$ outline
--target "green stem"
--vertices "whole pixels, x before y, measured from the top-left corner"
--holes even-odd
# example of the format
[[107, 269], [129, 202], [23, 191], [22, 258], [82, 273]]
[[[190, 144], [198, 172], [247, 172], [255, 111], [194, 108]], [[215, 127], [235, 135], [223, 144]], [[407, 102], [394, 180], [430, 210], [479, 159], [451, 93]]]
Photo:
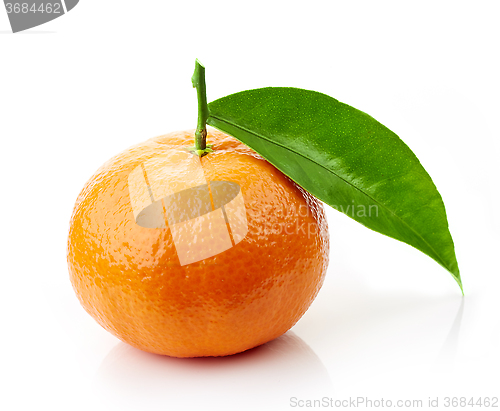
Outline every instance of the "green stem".
[[203, 152], [207, 149], [206, 140], [207, 134], [206, 123], [209, 115], [208, 112], [205, 77], [205, 67], [196, 58], [194, 73], [191, 80], [193, 85], [197, 90], [198, 106], [198, 117], [197, 126], [195, 134], [195, 149]]

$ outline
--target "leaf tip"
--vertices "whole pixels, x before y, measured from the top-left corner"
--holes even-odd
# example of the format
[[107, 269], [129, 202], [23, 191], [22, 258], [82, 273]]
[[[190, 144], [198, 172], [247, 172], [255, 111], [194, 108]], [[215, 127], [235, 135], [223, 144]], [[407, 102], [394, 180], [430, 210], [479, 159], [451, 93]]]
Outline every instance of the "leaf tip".
[[456, 273], [458, 274], [453, 274], [454, 279], [455, 279], [459, 286], [461, 290], [462, 296], [466, 295], [464, 293], [463, 285], [461, 279], [460, 274]]

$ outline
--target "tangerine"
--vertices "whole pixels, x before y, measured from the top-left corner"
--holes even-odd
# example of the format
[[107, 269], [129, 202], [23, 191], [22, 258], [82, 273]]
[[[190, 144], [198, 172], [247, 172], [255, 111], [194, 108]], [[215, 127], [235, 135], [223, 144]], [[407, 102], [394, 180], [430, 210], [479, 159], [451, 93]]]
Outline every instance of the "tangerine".
[[232, 137], [210, 128], [207, 134], [214, 150], [201, 158], [185, 149], [193, 141], [195, 130], [176, 132], [148, 140], [125, 151], [105, 163], [86, 184], [77, 199], [70, 223], [67, 255], [71, 282], [83, 307], [100, 325], [123, 341], [144, 351], [177, 357], [222, 356], [238, 353], [274, 339], [289, 330], [308, 309], [322, 285], [328, 264], [329, 246], [328, 228], [322, 204], [255, 152]]

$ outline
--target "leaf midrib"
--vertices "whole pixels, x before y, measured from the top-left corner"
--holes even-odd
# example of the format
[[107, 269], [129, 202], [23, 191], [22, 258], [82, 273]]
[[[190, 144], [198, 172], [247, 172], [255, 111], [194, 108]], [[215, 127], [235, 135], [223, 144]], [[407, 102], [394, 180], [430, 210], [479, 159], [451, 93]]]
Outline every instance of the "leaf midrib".
[[242, 130], [257, 137], [265, 140], [270, 143], [292, 152], [299, 156], [304, 158], [329, 172], [333, 174], [338, 178], [357, 190], [364, 195], [382, 207], [395, 217], [422, 240], [433, 252], [437, 256], [440, 263], [451, 273], [455, 276], [455, 274], [445, 262], [441, 258], [434, 248], [429, 244], [425, 238], [416, 231], [404, 220], [381, 202], [369, 195], [353, 184], [326, 167], [320, 164], [308, 157], [291, 149], [269, 139], [230, 121], [216, 116], [211, 113], [207, 122], [210, 123], [210, 117], [214, 118], [222, 122], [224, 122], [234, 127]]

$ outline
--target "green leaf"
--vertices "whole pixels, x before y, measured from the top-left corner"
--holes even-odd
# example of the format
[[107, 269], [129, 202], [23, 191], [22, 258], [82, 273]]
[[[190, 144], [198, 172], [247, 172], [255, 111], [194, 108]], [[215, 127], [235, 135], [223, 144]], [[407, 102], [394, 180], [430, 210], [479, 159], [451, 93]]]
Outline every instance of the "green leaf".
[[431, 257], [451, 273], [462, 289], [461, 281], [452, 238], [450, 234], [444, 205], [441, 197], [430, 177], [414, 154], [397, 135], [367, 114], [321, 93], [293, 88], [262, 88], [233, 94], [209, 103], [209, 113], [208, 124], [233, 136], [253, 149], [293, 180], [319, 199], [371, 229], [411, 245]]

